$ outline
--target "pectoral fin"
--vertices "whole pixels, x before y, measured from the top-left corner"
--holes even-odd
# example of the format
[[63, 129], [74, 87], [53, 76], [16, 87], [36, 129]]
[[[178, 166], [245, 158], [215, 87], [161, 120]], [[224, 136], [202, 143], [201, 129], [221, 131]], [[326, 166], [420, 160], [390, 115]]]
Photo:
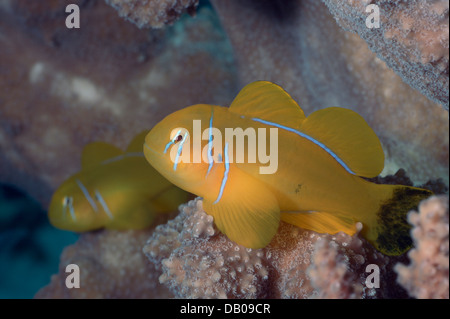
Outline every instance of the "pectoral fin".
[[227, 184], [219, 201], [215, 203], [215, 198], [205, 198], [203, 202], [204, 211], [214, 217], [214, 221], [219, 230], [223, 233], [230, 239], [238, 244], [248, 248], [257, 249], [262, 248], [268, 245], [277, 231], [279, 225], [280, 215], [280, 211], [278, 201], [272, 193], [265, 185], [254, 178], [234, 167], [230, 171]]
[[281, 212], [281, 220], [288, 223], [304, 229], [312, 230], [319, 233], [326, 233], [333, 234], [337, 233], [341, 231], [351, 236], [356, 233], [356, 225], [354, 220], [350, 218], [346, 218], [332, 213], [322, 212]]

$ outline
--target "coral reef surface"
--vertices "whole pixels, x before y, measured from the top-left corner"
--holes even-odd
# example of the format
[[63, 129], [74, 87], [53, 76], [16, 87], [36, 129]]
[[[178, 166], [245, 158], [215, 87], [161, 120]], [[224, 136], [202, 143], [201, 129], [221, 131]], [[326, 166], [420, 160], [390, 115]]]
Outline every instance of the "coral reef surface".
[[[387, 1], [372, 0], [364, 1], [340, 0], [323, 0], [327, 5], [339, 24], [345, 29], [356, 33], [367, 42], [370, 48], [410, 85], [440, 104], [448, 110], [449, 96], [449, 0], [401, 1], [402, 0]], [[376, 12], [368, 5], [375, 4], [379, 15], [379, 26], [369, 28], [368, 24], [373, 23], [369, 14]]]
[[[203, 211], [202, 200], [198, 198], [180, 207], [180, 213], [176, 218], [156, 227], [143, 250], [149, 259], [162, 274], [159, 279], [176, 297], [185, 298], [342, 298], [351, 299], [370, 298], [404, 298], [417, 296], [414, 290], [424, 289], [431, 296], [437, 289], [440, 293], [448, 290], [448, 195], [439, 195], [423, 201], [420, 207], [422, 219], [427, 218], [427, 228], [421, 227], [415, 212], [409, 212], [409, 220], [413, 223], [412, 235], [415, 247], [409, 255], [413, 261], [411, 266], [407, 267], [400, 264], [408, 261], [406, 254], [396, 257], [388, 257], [375, 250], [360, 234], [363, 225], [357, 224], [358, 232], [353, 237], [340, 232], [334, 235], [320, 234], [281, 222], [278, 232], [270, 244], [262, 249], [254, 250], [243, 247], [231, 241], [214, 226], [213, 217]], [[400, 170], [394, 175], [371, 179], [376, 183], [382, 183], [412, 185], [404, 170]], [[441, 180], [428, 182], [421, 186], [440, 194], [449, 191]], [[423, 253], [418, 258], [415, 249], [425, 250], [427, 246], [432, 249], [428, 255]], [[379, 277], [373, 282], [372, 272], [376, 272]], [[428, 273], [421, 275], [422, 268], [427, 268]], [[424, 284], [429, 276], [434, 280]], [[397, 272], [401, 273], [397, 284]], [[437, 293], [433, 296], [443, 297]]]
[[[449, 127], [448, 112], [411, 87], [371, 50], [364, 39], [339, 27], [325, 4], [315, 0], [290, 0], [282, 1], [260, 0], [211, 0], [233, 47], [240, 87], [256, 80], [268, 80], [279, 84], [289, 92], [307, 114], [321, 108], [336, 106], [350, 108], [362, 115], [380, 138], [387, 158], [384, 174], [393, 174], [401, 167], [407, 170], [413, 181], [417, 183], [433, 178], [442, 177], [447, 184], [449, 176], [448, 137]], [[417, 73], [417, 81], [427, 81]], [[396, 11], [396, 6], [392, 5], [391, 10]], [[348, 1], [355, 4], [361, 1]], [[393, 2], [410, 3], [404, 1]]]
[[[364, 117], [382, 141], [387, 157], [385, 174], [393, 173], [400, 167], [404, 167], [416, 183], [440, 177], [448, 184], [448, 112], [409, 86], [369, 49], [365, 40], [340, 28], [325, 4], [320, 1], [306, 0], [273, 1], [269, 0], [212, 1], [213, 8], [207, 5], [198, 7], [196, 16], [183, 15], [173, 26], [155, 30], [142, 29], [120, 17], [117, 11], [102, 0], [74, 0], [80, 7], [81, 29], [66, 29], [65, 0], [38, 1], [18, 0], [3, 2], [0, 8], [0, 50], [0, 179], [23, 189], [46, 207], [53, 192], [61, 182], [79, 169], [81, 149], [88, 143], [99, 140], [123, 147], [140, 130], [149, 129], [166, 115], [186, 106], [199, 103], [228, 105], [242, 86], [256, 80], [269, 80], [281, 85], [298, 101], [307, 114], [324, 107], [335, 106], [352, 108]], [[131, 11], [142, 11], [138, 4], [154, 5], [155, 1], [116, 1], [117, 6], [128, 4]], [[163, 3], [188, 4], [182, 1], [161, 1], [161, 10], [166, 13]]]
[[[158, 282], [158, 275], [153, 265], [148, 262], [143, 254], [141, 248], [146, 239], [150, 234], [152, 230], [139, 231], [135, 230], [125, 231], [102, 230], [94, 232], [83, 233], [75, 244], [65, 248], [62, 254], [58, 274], [52, 276], [51, 282], [36, 293], [35, 298], [155, 298], [169, 298], [173, 295]], [[66, 287], [66, 279], [69, 274], [65, 268], [72, 263], [78, 266], [80, 271], [80, 288], [74, 288], [70, 289]]]
[[[380, 138], [386, 154], [385, 176], [404, 166], [414, 183], [439, 178], [449, 184], [449, 121], [445, 103], [448, 97], [448, 1], [438, 0], [417, 1], [289, 0], [211, 0], [211, 5], [197, 6], [195, 18], [191, 16], [198, 2], [194, 0], [108, 0], [71, 0], [81, 8], [81, 29], [68, 29], [65, 25], [67, 0], [36, 1], [0, 1], [0, 180], [20, 187], [45, 206], [59, 184], [79, 169], [82, 148], [89, 142], [100, 140], [122, 147], [138, 132], [150, 128], [168, 114], [186, 106], [199, 103], [228, 105], [241, 87], [256, 80], [268, 80], [283, 86], [308, 114], [325, 107], [335, 106], [351, 108], [362, 115]], [[211, 218], [202, 211], [201, 199], [185, 205], [179, 216], [154, 230], [135, 232], [103, 231], [83, 234], [78, 243], [67, 248], [62, 257], [59, 274], [54, 276], [50, 285], [39, 292], [36, 297], [155, 297], [300, 298], [374, 298], [407, 297], [406, 289], [412, 297], [445, 297], [444, 286], [448, 284], [448, 266], [442, 256], [448, 255], [448, 211], [441, 199], [426, 201], [418, 216], [409, 218], [415, 226], [413, 233], [416, 243], [409, 266], [398, 266], [399, 285], [393, 267], [398, 261], [381, 255], [359, 237], [321, 235], [284, 224], [271, 244], [263, 250], [249, 250], [236, 245], [215, 229]], [[69, 291], [64, 287], [65, 265], [78, 262], [89, 270], [81, 274], [86, 289]], [[362, 5], [379, 4], [382, 14], [381, 29], [364, 30], [365, 13]], [[367, 264], [379, 265], [381, 288], [369, 288], [365, 283]], [[148, 263], [141, 250], [143, 242], [150, 236], [144, 250], [152, 264]], [[140, 29], [135, 25], [144, 26], [159, 29]], [[442, 183], [430, 183], [443, 190]]]
[[414, 241], [415, 248], [411, 250], [408, 254], [411, 261], [409, 265], [398, 264], [395, 269], [399, 273], [398, 282], [405, 287], [410, 295], [417, 298], [436, 299], [449, 299], [449, 212], [448, 208], [449, 200], [448, 196], [440, 196], [433, 197], [421, 202], [419, 208], [419, 212], [410, 212], [408, 219], [414, 227], [412, 234]]
[[[180, 206], [178, 215], [161, 215], [156, 228], [143, 231], [99, 231], [82, 234], [77, 243], [66, 248], [61, 258], [59, 274], [53, 276], [50, 284], [39, 291], [35, 298], [164, 298], [168, 297], [187, 298], [394, 298], [423, 297], [444, 298], [448, 288], [448, 195], [439, 195], [423, 201], [419, 209], [421, 213], [409, 212], [409, 219], [413, 225], [412, 233], [415, 247], [410, 253], [397, 257], [388, 257], [375, 250], [368, 242], [359, 235], [362, 226], [358, 224], [358, 233], [353, 236], [340, 233], [334, 235], [320, 234], [282, 222], [277, 234], [269, 245], [263, 249], [253, 250], [237, 245], [217, 230], [212, 217], [203, 211], [202, 200], [198, 198]], [[82, 270], [81, 289], [66, 289], [65, 284], [66, 274], [65, 267], [72, 263], [78, 264]], [[402, 170], [395, 175], [373, 181], [381, 182], [409, 184], [410, 180]], [[445, 191], [442, 182], [430, 181], [426, 186], [438, 193]]]
[[195, 13], [195, 9], [198, 5], [199, 0], [167, 0], [163, 1], [157, 0], [107, 0], [105, 1], [118, 10], [120, 16], [124, 17], [133, 22], [140, 28], [145, 27], [160, 28], [173, 23], [179, 16], [185, 12], [187, 12], [192, 15]]
[[389, 274], [392, 263], [389, 258], [376, 251], [373, 247], [358, 235], [351, 237], [341, 232], [335, 235], [321, 234], [299, 228], [282, 222], [277, 234], [271, 243], [264, 249], [253, 250], [237, 245], [216, 229], [213, 223], [213, 218], [203, 211], [201, 199], [195, 199], [182, 207], [178, 216], [164, 225], [159, 225], [147, 242], [143, 250], [153, 264], [162, 271], [159, 281], [170, 289], [175, 296], [181, 298], [376, 298], [389, 297], [393, 294], [402, 295], [402, 289], [382, 275], [382, 288], [369, 288], [364, 284], [367, 276], [366, 267], [370, 264], [376, 264], [382, 274]]

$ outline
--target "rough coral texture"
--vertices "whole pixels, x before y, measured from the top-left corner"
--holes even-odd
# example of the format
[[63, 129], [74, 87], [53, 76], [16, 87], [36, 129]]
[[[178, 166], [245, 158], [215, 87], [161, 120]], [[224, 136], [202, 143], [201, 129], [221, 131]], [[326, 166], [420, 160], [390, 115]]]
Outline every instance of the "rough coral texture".
[[402, 185], [409, 186], [413, 186], [430, 190], [436, 195], [441, 194], [447, 194], [449, 189], [441, 177], [435, 180], [430, 180], [420, 185], [415, 185], [411, 180], [404, 169], [399, 169], [395, 174], [383, 176], [379, 176], [372, 178], [366, 178], [368, 181], [379, 184]]
[[263, 249], [253, 250], [237, 245], [216, 229], [213, 223], [213, 218], [203, 211], [201, 199], [196, 199], [183, 206], [179, 215], [164, 225], [159, 225], [147, 242], [144, 252], [162, 273], [158, 280], [172, 291], [176, 297], [183, 298], [360, 298], [387, 297], [396, 287], [392, 281], [381, 279], [382, 284], [380, 288], [369, 288], [364, 284], [367, 276], [366, 265], [375, 264], [380, 268], [380, 274], [389, 273], [390, 259], [376, 251], [363, 239], [358, 235], [351, 237], [342, 233], [334, 235], [321, 234], [301, 229], [282, 222], [278, 233], [268, 247]]
[[412, 232], [415, 248], [411, 250], [408, 254], [411, 261], [409, 265], [398, 264], [395, 269], [398, 273], [398, 281], [408, 292], [412, 297], [430, 299], [438, 298], [449, 299], [449, 201], [448, 196], [435, 196], [421, 203], [419, 207], [419, 212], [410, 212], [408, 216], [409, 222], [414, 226]]
[[[308, 115], [317, 109], [333, 106], [350, 108], [362, 115], [379, 137], [385, 150], [387, 159], [384, 174], [393, 174], [401, 167], [406, 169], [415, 183], [424, 182], [429, 179], [441, 177], [448, 184], [449, 141], [448, 136], [449, 129], [448, 112], [408, 85], [373, 52], [369, 49], [367, 43], [359, 35], [344, 31], [336, 22], [325, 4], [316, 0], [287, 0], [283, 1], [261, 0], [211, 0], [232, 43], [237, 63], [240, 87], [254, 80], [269, 80], [281, 85], [291, 94]], [[420, 3], [420, 1], [403, 1], [403, 3]], [[417, 81], [422, 80], [418, 74]]]
[[144, 27], [161, 28], [174, 22], [182, 14], [186, 12], [193, 14], [195, 13], [195, 9], [198, 5], [199, 0], [166, 0], [162, 1], [158, 0], [105, 0], [108, 3], [118, 10], [120, 16], [124, 17], [136, 24], [140, 28]]
[[[348, 259], [344, 258], [345, 254], [339, 254], [339, 247], [333, 242], [329, 242], [325, 240], [320, 240], [315, 243], [313, 258], [308, 274], [313, 280], [313, 285], [316, 290], [320, 291], [318, 298], [335, 299], [339, 298], [352, 299], [361, 298], [363, 291], [363, 285], [356, 272], [350, 270], [353, 265], [359, 266], [364, 259], [358, 257], [352, 259], [350, 264]], [[348, 245], [348, 241], [345, 243]]]
[[175, 25], [164, 30], [140, 30], [133, 24], [119, 17], [116, 11], [101, 0], [74, 0], [70, 2], [80, 6], [81, 29], [67, 29], [65, 25], [67, 0], [36, 1], [18, 0], [2, 2], [0, 11], [0, 181], [18, 186], [40, 201], [45, 208], [54, 190], [66, 179], [80, 169], [80, 158], [84, 145], [93, 141], [102, 141], [125, 148], [128, 142], [140, 131], [149, 129], [167, 115], [183, 107], [201, 102], [223, 105], [230, 101], [235, 93], [235, 70], [230, 45], [220, 28], [213, 10], [207, 7], [200, 9], [195, 19], [182, 17]]
[[[323, 0], [327, 5], [339, 24], [345, 29], [357, 33], [368, 43], [369, 47], [409, 84], [433, 100], [439, 102], [448, 110], [449, 94], [449, 0], [441, 0], [410, 1], [394, 0], [389, 1], [375, 0], [356, 1], [350, 0]], [[380, 14], [380, 28], [368, 28], [366, 21], [373, 22], [369, 14], [375, 12], [370, 7], [366, 13], [367, 6], [373, 4], [378, 6]]]
[[[65, 248], [61, 256], [58, 274], [52, 276], [51, 282], [36, 294], [34, 298], [168, 298], [173, 297], [171, 293], [158, 282], [158, 276], [153, 265], [143, 256], [141, 247], [150, 234], [152, 230], [140, 231], [121, 231], [103, 230], [95, 232], [83, 233], [75, 244]], [[80, 288], [67, 288], [65, 283], [68, 275], [65, 267], [70, 264], [75, 264], [79, 266], [80, 272]]]

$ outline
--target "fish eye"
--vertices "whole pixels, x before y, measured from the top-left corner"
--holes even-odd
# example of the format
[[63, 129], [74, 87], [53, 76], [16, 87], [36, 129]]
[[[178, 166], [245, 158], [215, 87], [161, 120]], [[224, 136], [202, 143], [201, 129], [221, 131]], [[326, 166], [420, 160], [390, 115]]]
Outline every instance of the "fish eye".
[[73, 198], [69, 196], [65, 196], [64, 198], [63, 196], [62, 202], [63, 206], [67, 206], [72, 204], [73, 202]]
[[171, 131], [171, 139], [172, 143], [176, 144], [182, 141], [186, 138], [185, 137], [189, 136], [189, 131], [184, 128], [177, 128]]

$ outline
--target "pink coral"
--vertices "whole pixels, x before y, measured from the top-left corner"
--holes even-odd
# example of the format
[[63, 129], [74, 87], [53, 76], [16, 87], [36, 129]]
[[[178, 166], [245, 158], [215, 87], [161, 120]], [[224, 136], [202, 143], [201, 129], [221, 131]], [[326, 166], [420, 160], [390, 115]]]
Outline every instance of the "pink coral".
[[422, 202], [419, 207], [419, 212], [411, 212], [408, 216], [408, 220], [414, 227], [412, 231], [415, 247], [408, 254], [411, 261], [410, 265], [399, 264], [394, 268], [398, 273], [398, 282], [407, 289], [410, 295], [419, 298], [449, 298], [449, 212], [448, 208], [449, 200], [448, 196], [435, 196]]
[[282, 222], [278, 233], [269, 246], [263, 249], [253, 250], [237, 245], [218, 231], [213, 224], [213, 219], [202, 210], [202, 200], [197, 199], [183, 206], [179, 215], [168, 223], [157, 227], [144, 248], [144, 252], [155, 266], [162, 271], [159, 281], [170, 289], [176, 297], [187, 298], [310, 298], [314, 297], [341, 298], [369, 298], [382, 296], [392, 287], [388, 281], [384, 281], [382, 289], [364, 287], [365, 265], [375, 263], [385, 273], [389, 271], [387, 266], [390, 259], [376, 251], [358, 235], [351, 237], [342, 233], [333, 236], [300, 229]]
[[173, 23], [182, 13], [187, 12], [191, 14], [195, 14], [195, 9], [198, 5], [199, 0], [166, 0], [162, 1], [158, 0], [107, 0], [105, 1], [118, 10], [120, 16], [125, 17], [135, 23], [140, 28], [145, 27], [160, 28]]
[[[350, 268], [349, 261], [337, 252], [339, 248], [327, 241], [318, 241], [315, 245], [315, 251], [312, 264], [309, 269], [308, 275], [313, 278], [313, 286], [320, 291], [318, 298], [335, 299], [339, 298], [352, 299], [358, 299], [362, 297], [363, 291], [363, 283], [359, 280], [357, 273], [351, 271]], [[356, 265], [358, 265], [358, 259], [356, 259]]]

